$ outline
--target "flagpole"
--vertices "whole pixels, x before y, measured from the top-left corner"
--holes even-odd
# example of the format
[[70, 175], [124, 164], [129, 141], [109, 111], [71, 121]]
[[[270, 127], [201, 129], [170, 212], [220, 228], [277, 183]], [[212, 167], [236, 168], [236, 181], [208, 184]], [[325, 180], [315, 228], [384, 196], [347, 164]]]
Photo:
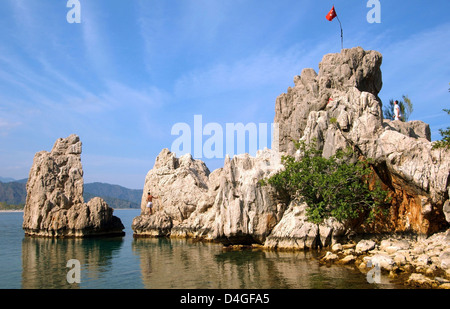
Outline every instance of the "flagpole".
[[338, 21], [339, 21], [341, 32], [341, 49], [343, 49], [343, 30], [342, 25], [339, 18], [337, 14], [336, 15]]

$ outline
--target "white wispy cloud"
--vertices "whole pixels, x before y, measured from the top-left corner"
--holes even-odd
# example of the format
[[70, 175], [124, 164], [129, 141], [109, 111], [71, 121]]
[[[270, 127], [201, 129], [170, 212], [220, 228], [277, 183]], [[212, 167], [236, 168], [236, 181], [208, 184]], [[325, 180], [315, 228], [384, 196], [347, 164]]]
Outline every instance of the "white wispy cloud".
[[14, 122], [9, 120], [0, 118], [0, 135], [4, 135], [3, 136], [7, 135], [9, 131], [13, 128], [18, 126], [21, 125], [21, 122], [15, 121]]
[[303, 68], [311, 67], [313, 64], [317, 65], [317, 55], [321, 54], [326, 49], [326, 45], [319, 44], [313, 48], [306, 49], [306, 46], [295, 44], [288, 49], [281, 51], [258, 51], [246, 58], [238, 59], [230, 63], [221, 63], [212, 65], [189, 72], [179, 78], [175, 84], [175, 94], [178, 96], [191, 96], [196, 97], [242, 90], [251, 91], [260, 91], [258, 88], [277, 85], [283, 87], [284, 91], [288, 86], [293, 84], [293, 77], [300, 74]]
[[100, 77], [105, 76], [111, 76], [115, 73], [114, 62], [111, 58], [111, 52], [112, 48], [105, 39], [108, 38], [110, 33], [107, 33], [104, 24], [102, 27], [102, 20], [104, 20], [101, 15], [102, 10], [100, 10], [97, 3], [93, 2], [84, 2], [82, 9], [82, 21], [81, 25], [82, 29], [82, 37], [84, 45], [85, 54], [91, 65]]

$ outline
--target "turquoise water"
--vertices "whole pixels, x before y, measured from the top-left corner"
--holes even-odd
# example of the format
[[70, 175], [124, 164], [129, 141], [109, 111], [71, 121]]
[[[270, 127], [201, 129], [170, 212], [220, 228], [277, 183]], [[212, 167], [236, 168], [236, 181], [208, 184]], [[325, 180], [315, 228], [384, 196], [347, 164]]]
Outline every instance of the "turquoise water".
[[[369, 284], [366, 279], [366, 275], [351, 267], [335, 266], [322, 266], [307, 252], [300, 252], [224, 251], [219, 244], [163, 239], [133, 239], [131, 227], [132, 219], [139, 214], [139, 210], [115, 210], [114, 214], [121, 219], [126, 228], [126, 237], [88, 239], [50, 239], [25, 237], [21, 227], [23, 213], [0, 213], [0, 289], [54, 289], [186, 289], [289, 289], [356, 288], [373, 289], [402, 287], [385, 280], [380, 284]], [[67, 275], [71, 268], [66, 266], [67, 262], [73, 258], [80, 262], [80, 283], [68, 283]]]

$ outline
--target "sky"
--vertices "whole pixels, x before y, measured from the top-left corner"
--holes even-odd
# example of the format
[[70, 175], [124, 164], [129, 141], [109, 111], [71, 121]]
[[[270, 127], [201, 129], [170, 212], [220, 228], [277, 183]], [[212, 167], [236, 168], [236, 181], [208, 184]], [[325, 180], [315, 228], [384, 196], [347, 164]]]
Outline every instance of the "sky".
[[[117, 184], [134, 189], [142, 189], [146, 176], [163, 148], [170, 148], [181, 134], [171, 134], [176, 123], [184, 123], [194, 129], [194, 115], [201, 115], [202, 127], [215, 123], [225, 128], [227, 123], [271, 124], [274, 118], [276, 97], [294, 86], [293, 78], [305, 68], [317, 69], [324, 54], [341, 52], [340, 23], [335, 19], [330, 22], [324, 18], [334, 5], [344, 32], [344, 48], [360, 46], [367, 50], [376, 50], [383, 54], [383, 87], [379, 95], [384, 104], [405, 94], [411, 99], [415, 108], [409, 120], [422, 120], [430, 125], [433, 140], [440, 139], [439, 130], [450, 126], [450, 117], [441, 110], [450, 107], [450, 19], [445, 12], [450, 11], [450, 0], [422, 1], [379, 0], [379, 23], [369, 23], [367, 16], [375, 12], [371, 1], [327, 0], [112, 0], [80, 0], [79, 15], [73, 15], [67, 0], [0, 0], [0, 176], [21, 179], [28, 177], [35, 153], [43, 150], [50, 151], [56, 139], [78, 134], [83, 144], [82, 160], [85, 183], [98, 182]], [[211, 171], [224, 165], [223, 157], [209, 159], [201, 157]], [[80, 17], [80, 23], [68, 23], [67, 14]], [[202, 136], [202, 145], [209, 136]]]

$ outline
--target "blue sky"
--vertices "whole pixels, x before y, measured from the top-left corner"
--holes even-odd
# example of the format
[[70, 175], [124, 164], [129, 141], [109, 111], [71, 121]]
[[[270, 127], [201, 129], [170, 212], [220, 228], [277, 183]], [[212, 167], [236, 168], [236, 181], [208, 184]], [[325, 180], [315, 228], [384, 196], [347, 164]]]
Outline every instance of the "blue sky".
[[[82, 159], [85, 182], [101, 181], [141, 189], [147, 172], [152, 168], [156, 157], [163, 148], [170, 148], [177, 136], [171, 135], [171, 129], [178, 121], [193, 125], [194, 115], [202, 115], [203, 123], [273, 123], [276, 97], [293, 85], [293, 78], [304, 68], [317, 68], [324, 54], [340, 52], [340, 32], [337, 20], [330, 22], [324, 18], [334, 4], [344, 29], [344, 48], [359, 46], [383, 53], [383, 88], [379, 95], [384, 103], [407, 94], [414, 104], [412, 118], [430, 123], [433, 141], [440, 138], [438, 130], [450, 126], [450, 118], [441, 109], [450, 107], [450, 39], [449, 1], [403, 1], [381, 0], [381, 23], [367, 23], [367, 1], [259, 0], [81, 0], [81, 24], [69, 24], [66, 19], [67, 11], [66, 0], [1, 0], [0, 8], [0, 177], [27, 178], [35, 152], [51, 149], [56, 139], [76, 132], [83, 142]], [[223, 159], [205, 160], [211, 170], [223, 166]]]

